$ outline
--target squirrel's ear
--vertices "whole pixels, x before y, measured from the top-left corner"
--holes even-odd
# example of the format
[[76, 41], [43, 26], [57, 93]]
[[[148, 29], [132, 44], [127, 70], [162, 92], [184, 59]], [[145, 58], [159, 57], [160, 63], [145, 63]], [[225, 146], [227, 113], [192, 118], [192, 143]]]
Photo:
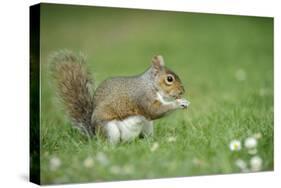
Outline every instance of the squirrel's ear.
[[152, 59], [152, 63], [153, 67], [159, 70], [160, 69], [165, 65], [163, 57], [160, 55], [156, 55], [158, 56], [154, 56]]

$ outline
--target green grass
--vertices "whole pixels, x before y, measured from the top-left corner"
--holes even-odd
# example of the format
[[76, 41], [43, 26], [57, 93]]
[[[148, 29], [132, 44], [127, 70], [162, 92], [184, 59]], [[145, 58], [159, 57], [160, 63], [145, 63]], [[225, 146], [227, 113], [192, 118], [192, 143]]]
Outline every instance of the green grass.
[[[229, 151], [229, 143], [234, 139], [242, 140], [256, 133], [262, 133], [262, 138], [258, 140], [258, 154], [263, 160], [263, 170], [273, 170], [273, 18], [264, 18], [167, 12], [159, 12], [83, 7], [44, 5], [42, 9], [41, 22], [41, 66], [42, 70], [41, 83], [41, 180], [43, 184], [104, 181], [151, 178], [156, 178], [228, 173], [236, 173], [241, 171], [235, 165], [235, 161], [239, 158], [249, 162], [250, 156], [244, 148], [238, 152]], [[97, 85], [104, 79], [108, 77], [122, 75], [133, 75], [144, 71], [150, 64], [150, 60], [154, 54], [162, 54], [168, 67], [175, 71], [181, 77], [187, 92], [185, 97], [191, 101], [190, 107], [186, 110], [180, 110], [162, 119], [155, 121], [155, 134], [153, 138], [138, 139], [130, 143], [126, 143], [113, 146], [98, 138], [89, 139], [73, 128], [67, 119], [62, 106], [57, 101], [48, 70], [47, 60], [50, 53], [57, 50], [66, 48], [86, 54], [90, 70], [92, 71]], [[57, 169], [51, 169], [50, 160], [57, 158], [62, 162]], [[94, 161], [91, 167], [87, 168], [83, 163], [89, 157]], [[153, 153], [150, 148], [157, 142], [159, 146]], [[175, 142], [168, 142], [169, 137], [176, 137]], [[105, 155], [107, 161], [101, 162]]]

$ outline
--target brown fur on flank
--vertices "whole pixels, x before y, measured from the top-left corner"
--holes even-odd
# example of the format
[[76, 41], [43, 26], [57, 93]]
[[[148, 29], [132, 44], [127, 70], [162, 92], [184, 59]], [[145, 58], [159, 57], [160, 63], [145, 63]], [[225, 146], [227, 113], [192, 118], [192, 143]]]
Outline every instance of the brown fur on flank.
[[90, 122], [93, 111], [93, 100], [92, 89], [91, 87], [93, 83], [91, 77], [90, 73], [87, 71], [84, 58], [80, 55], [78, 56], [74, 55], [70, 52], [66, 51], [63, 51], [56, 53], [51, 57], [52, 69], [52, 74], [55, 80], [57, 87], [57, 91], [74, 125], [88, 133], [94, 132], [94, 127], [92, 127]]
[[[94, 109], [92, 119], [92, 123], [95, 125], [99, 125], [112, 120], [122, 120], [130, 116], [139, 115], [144, 116], [146, 119], [151, 120], [157, 119], [164, 116], [167, 112], [173, 110], [168, 106], [162, 106], [157, 99], [156, 93], [160, 90], [162, 90], [172, 97], [179, 97], [184, 93], [184, 89], [178, 76], [170, 70], [165, 67], [164, 64], [161, 64], [163, 60], [161, 56], [155, 56], [152, 61], [152, 66], [142, 74], [134, 76], [120, 77], [109, 78], [102, 82], [95, 91], [94, 96]], [[167, 74], [173, 74], [175, 81], [172, 85], [168, 86], [165, 84], [164, 80]]]

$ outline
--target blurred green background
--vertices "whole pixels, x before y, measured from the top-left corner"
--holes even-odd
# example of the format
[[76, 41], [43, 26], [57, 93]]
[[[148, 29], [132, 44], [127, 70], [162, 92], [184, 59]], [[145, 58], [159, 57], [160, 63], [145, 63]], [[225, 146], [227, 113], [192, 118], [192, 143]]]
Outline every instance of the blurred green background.
[[[43, 184], [104, 181], [150, 178], [156, 178], [242, 172], [235, 164], [236, 159], [241, 159], [245, 161], [250, 169], [250, 160], [252, 156], [243, 145], [243, 141], [248, 137], [258, 133], [262, 136], [258, 141], [257, 154], [262, 160], [262, 170], [273, 170], [273, 19], [269, 18], [188, 13], [112, 8], [43, 4], [41, 8], [41, 137], [41, 180]], [[133, 142], [112, 146], [100, 139], [95, 138], [89, 139], [80, 134], [77, 130], [72, 128], [62, 107], [55, 95], [55, 91], [48, 70], [48, 56], [53, 52], [62, 49], [67, 49], [77, 52], [83, 52], [87, 57], [88, 65], [96, 81], [96, 85], [106, 78], [114, 76], [139, 74], [147, 68], [153, 55], [159, 54], [163, 55], [167, 66], [179, 75], [183, 82], [186, 89], [186, 97], [192, 102], [187, 111], [179, 111], [155, 122], [155, 134], [154, 138], [138, 139]], [[239, 152], [229, 150], [229, 144], [234, 138], [242, 141], [242, 148]]]

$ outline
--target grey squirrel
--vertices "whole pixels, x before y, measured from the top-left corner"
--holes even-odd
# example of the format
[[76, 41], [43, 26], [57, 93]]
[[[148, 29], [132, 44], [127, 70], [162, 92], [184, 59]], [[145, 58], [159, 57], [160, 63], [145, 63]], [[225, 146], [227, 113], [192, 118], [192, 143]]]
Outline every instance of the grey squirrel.
[[69, 51], [62, 51], [54, 53], [51, 59], [52, 74], [54, 78], [57, 91], [74, 125], [82, 130], [89, 135], [100, 134], [106, 138], [111, 143], [115, 144], [121, 141], [129, 141], [134, 139], [139, 136], [149, 136], [153, 135], [153, 120], [160, 118], [177, 109], [181, 109], [186, 108], [189, 104], [188, 100], [181, 98], [185, 91], [181, 81], [177, 74], [165, 66], [163, 57], [159, 55], [153, 57], [151, 66], [143, 73], [135, 76], [121, 77], [115, 77], [107, 79], [98, 86], [94, 92], [93, 87], [93, 82], [91, 75], [86, 67], [85, 58], [81, 55], [75, 54]]

